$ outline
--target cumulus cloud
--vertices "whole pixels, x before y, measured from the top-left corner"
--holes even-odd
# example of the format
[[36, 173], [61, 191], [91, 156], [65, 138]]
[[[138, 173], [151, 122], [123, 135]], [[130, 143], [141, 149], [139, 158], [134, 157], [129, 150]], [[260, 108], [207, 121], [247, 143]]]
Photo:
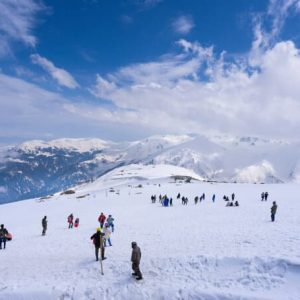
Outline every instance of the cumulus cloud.
[[[92, 89], [93, 94], [101, 98], [110, 99], [117, 108], [113, 113], [109, 112], [104, 118], [113, 118], [117, 122], [137, 124], [167, 132], [224, 132], [242, 135], [244, 134], [283, 137], [297, 136], [300, 128], [300, 108], [298, 96], [300, 92], [300, 52], [292, 41], [280, 42], [261, 54], [259, 68], [249, 71], [249, 62], [247, 57], [243, 60], [231, 61], [226, 60], [226, 54], [216, 55], [211, 47], [207, 48], [203, 47], [198, 43], [193, 43], [181, 39], [177, 44], [183, 48], [178, 54], [165, 56], [159, 60], [141, 64], [137, 64], [121, 68], [115, 73], [96, 78], [96, 83]], [[101, 119], [105, 114], [92, 113], [91, 118]], [[81, 113], [86, 114], [88, 112], [83, 109]]]
[[38, 65], [44, 69], [45, 71], [49, 73], [52, 78], [56, 80], [59, 85], [73, 89], [74, 89], [80, 86], [79, 85], [70, 73], [63, 69], [56, 67], [52, 62], [38, 54], [31, 54], [31, 59], [33, 63]]
[[36, 17], [38, 13], [45, 9], [45, 6], [39, 2], [32, 0], [2, 0], [0, 3], [0, 55], [4, 56], [12, 53], [11, 46], [11, 42], [20, 42], [30, 47], [35, 47], [37, 40], [33, 32], [33, 30], [36, 24]]
[[194, 27], [195, 26], [193, 20], [191, 16], [179, 16], [172, 24], [172, 26], [175, 32], [179, 34], [183, 34], [184, 35], [189, 33]]

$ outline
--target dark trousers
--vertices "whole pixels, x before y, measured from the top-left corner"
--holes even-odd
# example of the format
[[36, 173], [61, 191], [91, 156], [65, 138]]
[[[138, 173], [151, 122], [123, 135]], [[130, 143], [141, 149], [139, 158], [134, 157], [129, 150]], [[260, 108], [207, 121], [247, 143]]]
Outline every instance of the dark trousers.
[[69, 229], [72, 228], [73, 228], [73, 223], [70, 222], [69, 225]]
[[136, 276], [141, 277], [142, 277], [142, 274], [139, 268], [139, 263], [132, 262], [132, 269], [136, 275]]
[[46, 233], [47, 227], [43, 227], [42, 235], [45, 235]]
[[[99, 253], [100, 247], [95, 247], [95, 253], [96, 259], [98, 262], [99, 258]], [[105, 251], [104, 247], [102, 248], [101, 249], [101, 256], [102, 260], [103, 260], [105, 256], [104, 257]]]
[[2, 242], [4, 247], [3, 247], [5, 250], [6, 246], [6, 237], [2, 237], [1, 239], [0, 237], [0, 249], [2, 249]]
[[271, 214], [271, 219], [273, 223], [275, 220], [275, 214]]

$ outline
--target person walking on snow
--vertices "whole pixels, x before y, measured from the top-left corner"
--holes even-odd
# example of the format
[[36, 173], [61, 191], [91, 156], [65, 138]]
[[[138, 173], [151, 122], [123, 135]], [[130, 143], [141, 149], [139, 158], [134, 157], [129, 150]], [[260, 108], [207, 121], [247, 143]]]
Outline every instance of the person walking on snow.
[[109, 215], [107, 219], [107, 223], [108, 223], [112, 230], [113, 233], [114, 231], [114, 217], [113, 219], [112, 215]]
[[104, 235], [105, 233], [104, 240], [104, 247], [106, 247], [106, 242], [108, 242], [109, 246], [113, 246], [112, 245], [110, 237], [111, 233], [112, 233], [110, 229], [108, 228], [110, 227], [108, 223], [106, 223], [104, 228], [103, 231]]
[[4, 224], [1, 224], [0, 231], [0, 249], [2, 249], [2, 242], [3, 244], [3, 249], [7, 248], [6, 247], [6, 243], [8, 232], [6, 228], [5, 229]]
[[265, 197], [265, 193], [263, 192], [262, 191], [261, 197], [261, 201], [264, 201]]
[[271, 209], [271, 221], [274, 222], [275, 220], [275, 215], [277, 211], [277, 205], [275, 201], [274, 201], [272, 206]]
[[265, 197], [265, 201], [267, 201], [269, 193], [268, 195], [268, 192], [265, 192], [265, 196], [263, 197]]
[[131, 274], [134, 276], [136, 276], [136, 280], [140, 280], [143, 279], [142, 274], [139, 267], [141, 258], [141, 251], [139, 247], [138, 247], [136, 242], [132, 242], [131, 244], [132, 248], [131, 263], [132, 261], [132, 268], [134, 272]]
[[95, 251], [96, 261], [100, 260], [99, 259], [99, 251], [101, 248], [101, 259], [104, 260], [107, 258], [103, 255], [105, 255], [104, 242], [104, 233], [101, 232], [101, 228], [98, 227], [96, 230], [96, 233], [93, 234], [90, 239], [93, 240], [94, 245], [95, 247]]
[[215, 194], [213, 194], [212, 199], [213, 202], [215, 202], [215, 196], [216, 198]]
[[73, 228], [73, 218], [74, 220], [73, 214], [70, 214], [67, 219], [69, 226], [68, 225], [69, 230], [71, 228]]
[[46, 235], [48, 221], [47, 218], [47, 216], [44, 216], [43, 220], [42, 218], [42, 227], [43, 229], [42, 234], [43, 236]]
[[102, 211], [98, 219], [98, 220], [100, 224], [101, 229], [102, 229], [106, 219], [106, 217], [103, 213]]

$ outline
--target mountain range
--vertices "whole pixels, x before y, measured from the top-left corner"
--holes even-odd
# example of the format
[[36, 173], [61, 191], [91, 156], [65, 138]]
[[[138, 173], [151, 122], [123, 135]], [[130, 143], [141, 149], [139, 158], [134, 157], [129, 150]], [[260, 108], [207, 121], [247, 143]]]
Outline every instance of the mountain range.
[[166, 135], [164, 136], [154, 136], [139, 141], [118, 143], [96, 139], [60, 139], [47, 142], [36, 140], [26, 142], [16, 146], [4, 147], [0, 148], [0, 203], [4, 203], [37, 197], [42, 197], [68, 188], [84, 182], [92, 181], [119, 167], [134, 164], [152, 165], [161, 164], [173, 165], [192, 170], [206, 181], [252, 183], [273, 183], [296, 182], [300, 180], [300, 143], [256, 138], [252, 137], [236, 137], [192, 135]]

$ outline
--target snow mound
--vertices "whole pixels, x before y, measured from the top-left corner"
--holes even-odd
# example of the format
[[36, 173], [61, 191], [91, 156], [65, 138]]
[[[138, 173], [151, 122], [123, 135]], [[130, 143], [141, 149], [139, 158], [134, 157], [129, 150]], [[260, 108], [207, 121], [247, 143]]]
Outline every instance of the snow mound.
[[275, 171], [272, 165], [267, 161], [263, 161], [261, 164], [253, 165], [247, 167], [242, 169], [236, 169], [237, 176], [236, 174], [235, 180], [242, 183], [262, 183], [267, 182], [272, 183], [270, 182], [278, 183], [279, 181], [275, 176]]

